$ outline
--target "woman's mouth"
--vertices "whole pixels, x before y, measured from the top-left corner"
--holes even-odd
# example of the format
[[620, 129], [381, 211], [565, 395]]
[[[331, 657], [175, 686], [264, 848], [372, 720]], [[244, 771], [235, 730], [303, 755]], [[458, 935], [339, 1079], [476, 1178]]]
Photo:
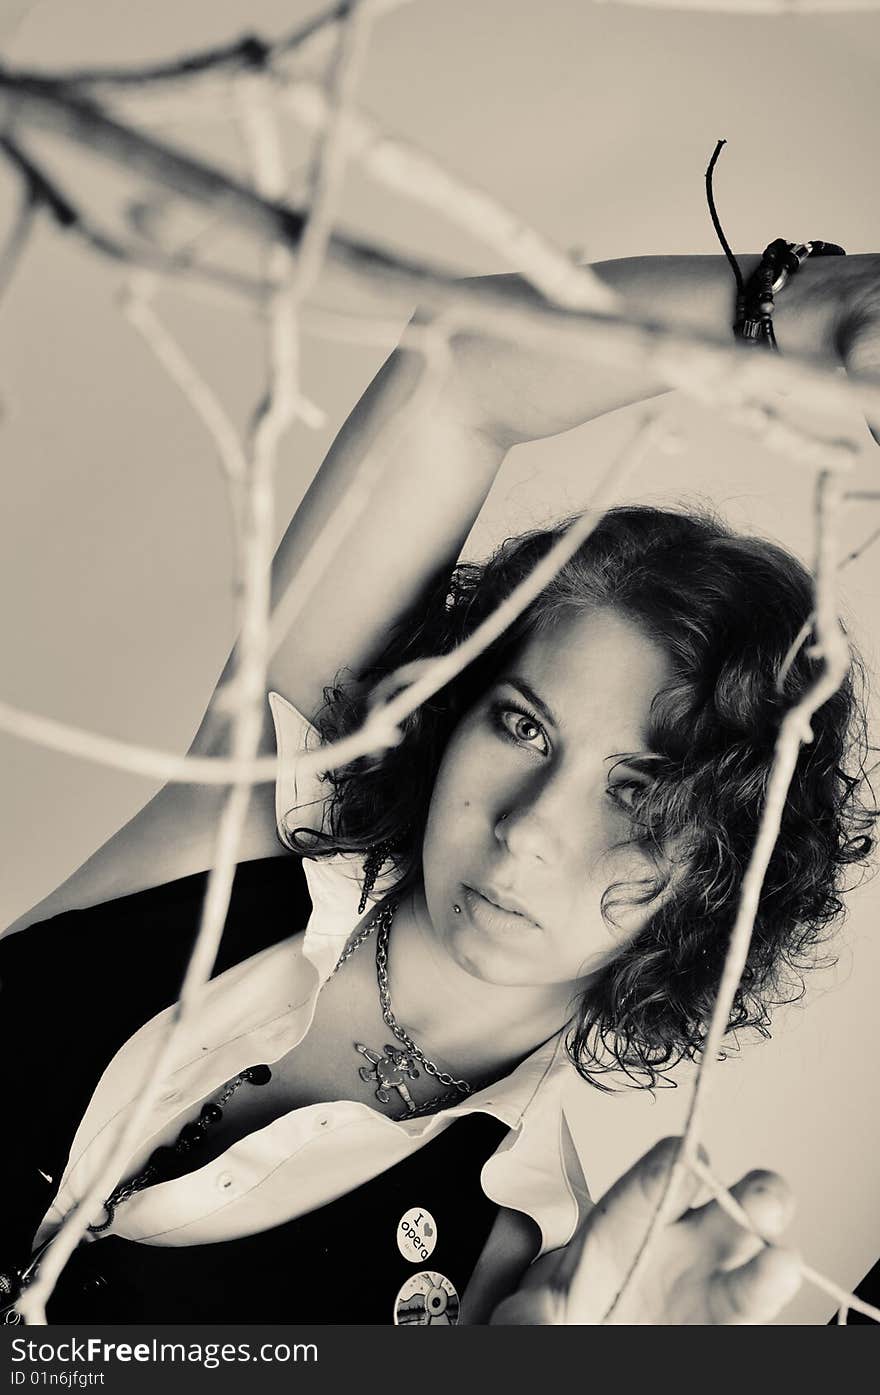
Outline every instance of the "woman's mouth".
[[501, 905], [487, 893], [464, 885], [464, 899], [471, 919], [476, 926], [487, 933], [505, 935], [531, 933], [541, 930], [539, 924], [523, 912], [508, 905]]

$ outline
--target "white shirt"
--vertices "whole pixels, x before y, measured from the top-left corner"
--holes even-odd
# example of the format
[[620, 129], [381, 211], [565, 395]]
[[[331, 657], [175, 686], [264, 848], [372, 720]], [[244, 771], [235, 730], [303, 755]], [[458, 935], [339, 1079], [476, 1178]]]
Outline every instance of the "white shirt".
[[[573, 1073], [560, 1033], [529, 1056], [506, 1078], [432, 1116], [396, 1121], [359, 1102], [341, 1100], [297, 1108], [235, 1143], [219, 1157], [185, 1176], [154, 1185], [121, 1203], [106, 1233], [163, 1247], [217, 1242], [274, 1227], [336, 1199], [411, 1154], [460, 1116], [479, 1110], [494, 1115], [511, 1129], [481, 1170], [483, 1192], [498, 1204], [530, 1215], [541, 1230], [541, 1254], [566, 1243], [590, 1202], [563, 1109], [563, 1087]], [[294, 925], [289, 937], [222, 973], [206, 986], [196, 1014], [178, 1038], [177, 1065], [164, 1084], [119, 1179], [139, 1170], [135, 1164], [175, 1119], [180, 1126], [195, 1116], [198, 1104], [252, 1063], [274, 1063], [298, 1044], [309, 1030], [318, 996], [359, 918], [360, 862], [353, 857], [303, 862], [313, 909], [304, 934]], [[103, 1073], [77, 1131], [58, 1192], [37, 1233], [36, 1244], [48, 1238], [87, 1189], [123, 1129], [138, 1096], [139, 1086], [171, 1008], [149, 1020], [120, 1048]], [[284, 842], [284, 815], [296, 807], [299, 815], [286, 825], [320, 827], [325, 789], [314, 777], [297, 782], [297, 757], [317, 739], [313, 728], [284, 698], [269, 693], [279, 758], [275, 816]], [[103, 1206], [92, 1220], [105, 1219]]]

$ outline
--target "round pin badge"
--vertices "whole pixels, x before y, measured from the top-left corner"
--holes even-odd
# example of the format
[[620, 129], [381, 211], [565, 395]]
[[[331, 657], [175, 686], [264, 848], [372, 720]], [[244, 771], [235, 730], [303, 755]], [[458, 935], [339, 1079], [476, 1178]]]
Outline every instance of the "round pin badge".
[[401, 1288], [396, 1298], [394, 1308], [394, 1325], [457, 1325], [459, 1319], [460, 1299], [454, 1285], [443, 1275], [435, 1271], [422, 1271], [411, 1276]]
[[433, 1215], [423, 1208], [412, 1207], [403, 1216], [398, 1224], [397, 1235], [398, 1248], [405, 1259], [412, 1263], [422, 1263], [428, 1260], [437, 1243], [437, 1230]]

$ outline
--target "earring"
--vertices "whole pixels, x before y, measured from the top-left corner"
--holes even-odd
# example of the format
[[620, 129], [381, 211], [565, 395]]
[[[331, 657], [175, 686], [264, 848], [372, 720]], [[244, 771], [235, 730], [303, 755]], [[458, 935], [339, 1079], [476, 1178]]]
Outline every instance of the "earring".
[[362, 915], [366, 908], [368, 900], [382, 867], [387, 860], [394, 847], [393, 840], [389, 839], [371, 846], [368, 850], [363, 861], [364, 879], [358, 907], [358, 914]]

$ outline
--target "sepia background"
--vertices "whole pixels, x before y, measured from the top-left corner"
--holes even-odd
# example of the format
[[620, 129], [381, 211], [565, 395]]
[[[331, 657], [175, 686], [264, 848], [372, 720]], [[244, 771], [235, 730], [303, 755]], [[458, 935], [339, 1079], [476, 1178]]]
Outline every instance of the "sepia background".
[[[718, 251], [705, 205], [704, 170], [717, 138], [729, 141], [716, 173], [716, 198], [735, 248], [757, 252], [774, 237], [831, 239], [858, 253], [877, 248], [880, 194], [875, 176], [880, 16], [742, 16], [660, 11], [570, 0], [420, 0], [379, 21], [362, 91], [362, 102], [389, 131], [406, 135], [525, 216], [558, 243], [596, 260], [638, 254]], [[3, 668], [0, 699], [114, 736], [180, 752], [187, 748], [234, 638], [231, 541], [224, 491], [209, 442], [192, 412], [118, 311], [119, 273], [43, 226], [0, 309], [3, 491], [0, 538]], [[800, 1200], [791, 1238], [814, 1266], [852, 1287], [880, 1254], [880, 1125], [875, 1038], [880, 969], [876, 882], [853, 893], [835, 968], [814, 974], [804, 1003], [777, 1016], [772, 1042], [744, 1047], [717, 1075], [705, 1138], [716, 1170], [729, 1181], [756, 1164], [784, 1172]], [[7, 924], [58, 884], [155, 793], [155, 785], [0, 735], [3, 870], [0, 923]], [[11, 65], [41, 67], [168, 57], [252, 30], [272, 37], [315, 9], [299, 0], [154, 0], [147, 6], [107, 0], [0, 2], [0, 51]], [[811, 474], [682, 399], [673, 410], [686, 442], [679, 454], [654, 453], [628, 482], [623, 500], [714, 504], [730, 522], [811, 555]], [[604, 466], [634, 430], [638, 409], [628, 409], [561, 437], [512, 452], [467, 549], [476, 556], [501, 537], [579, 507]], [[334, 434], [385, 355], [382, 350], [306, 340], [303, 387], [327, 415], [321, 431], [298, 424], [286, 439], [278, 481], [276, 530], [279, 538]], [[683, 1089], [605, 1097], [584, 1086], [576, 1091], [577, 1136], [594, 1196], [654, 1140], [679, 1128], [687, 1100]], [[243, 421], [261, 379], [259, 332], [245, 315], [168, 294], [161, 311], [237, 419]], [[342, 215], [345, 227], [468, 273], [511, 270], [438, 216], [382, 191], [353, 171]], [[845, 615], [873, 670], [877, 670], [880, 545], [844, 573]], [[241, 160], [232, 125], [192, 123], [160, 132], [225, 162]], [[67, 183], [111, 204], [119, 182], [98, 164], [46, 148]], [[806, 1286], [780, 1321], [811, 1325], [831, 1316], [832, 1301]], [[848, 549], [880, 525], [880, 501], [850, 506], [843, 528]], [[877, 488], [880, 452], [866, 434], [853, 486]], [[310, 147], [292, 120], [287, 126], [294, 188]], [[13, 209], [14, 182], [3, 169], [0, 184], [4, 221]]]

